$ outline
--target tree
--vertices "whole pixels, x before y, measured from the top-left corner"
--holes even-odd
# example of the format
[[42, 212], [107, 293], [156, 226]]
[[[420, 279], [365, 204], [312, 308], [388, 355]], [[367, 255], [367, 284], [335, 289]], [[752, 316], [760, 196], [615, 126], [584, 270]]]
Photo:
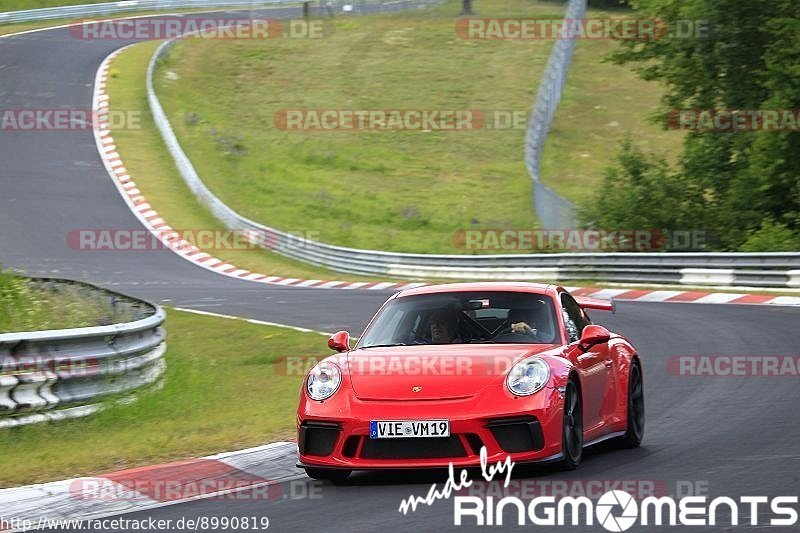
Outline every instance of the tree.
[[607, 229], [643, 229], [662, 230], [666, 232], [683, 231], [690, 227], [696, 229], [703, 227], [702, 212], [703, 192], [699, 187], [687, 186], [678, 174], [671, 172], [664, 160], [644, 153], [634, 146], [630, 138], [626, 138], [617, 159], [618, 164], [606, 170], [598, 202], [590, 203], [580, 211], [581, 221], [586, 225]]
[[[663, 83], [666, 88], [658, 120], [665, 121], [670, 110], [681, 109], [790, 109], [800, 107], [800, 24], [797, 18], [795, 0], [639, 0], [634, 3], [637, 17], [657, 18], [668, 22], [689, 21], [695, 26], [707, 25], [707, 35], [691, 38], [678, 38], [674, 36], [642, 41], [624, 41], [612, 58], [618, 63], [633, 64], [643, 78]], [[664, 161], [641, 158], [641, 164], [662, 168], [640, 170], [643, 177], [654, 173], [667, 176], [674, 189], [691, 191], [692, 205], [704, 222], [718, 232], [724, 249], [737, 249], [761, 231], [767, 232], [773, 240], [781, 228], [790, 234], [800, 230], [800, 132], [733, 131], [729, 132], [692, 132], [687, 134], [678, 169], [674, 172], [667, 169]], [[653, 218], [667, 225], [682, 223], [683, 205], [676, 208], [664, 221], [662, 209], [654, 211]], [[631, 157], [635, 150], [623, 146], [623, 157]], [[614, 204], [612, 200], [598, 199], [600, 206]], [[617, 173], [630, 173], [632, 168], [623, 166]], [[685, 195], [678, 193], [675, 202], [686, 200]], [[639, 199], [625, 191], [631, 202]], [[629, 179], [626, 186], [635, 187]]]

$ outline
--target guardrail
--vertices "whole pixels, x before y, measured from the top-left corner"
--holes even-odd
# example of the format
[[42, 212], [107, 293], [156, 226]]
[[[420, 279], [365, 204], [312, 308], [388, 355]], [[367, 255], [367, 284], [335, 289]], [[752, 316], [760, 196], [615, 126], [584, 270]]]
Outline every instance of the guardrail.
[[141, 11], [157, 11], [194, 9], [240, 7], [252, 7], [275, 4], [300, 3], [296, 0], [292, 2], [284, 0], [144, 0], [124, 0], [124, 1], [66, 6], [35, 9], [0, 13], [0, 24], [5, 23], [32, 22], [32, 21], [102, 16]]
[[158, 306], [78, 281], [35, 278], [31, 281], [44, 290], [62, 290], [66, 287], [74, 288], [103, 302], [112, 311], [123, 311], [135, 320], [128, 322], [90, 327], [0, 334], [0, 428], [87, 415], [100, 409], [98, 401], [104, 397], [125, 393], [154, 382], [162, 375], [166, 366], [163, 357], [166, 347], [164, 323], [165, 312]]
[[0, 13], [0, 24], [60, 19], [78, 19], [88, 17], [101, 17], [124, 13], [223, 8], [255, 9], [261, 7], [280, 5], [299, 5], [306, 3], [315, 8], [317, 14], [328, 15], [343, 11], [356, 14], [373, 9], [373, 5], [380, 5], [383, 11], [407, 8], [408, 5], [417, 6], [435, 3], [439, 0], [357, 0], [349, 1], [337, 0], [333, 1], [321, 0], [305, 2], [305, 0], [123, 0], [123, 1], [44, 8]]
[[229, 229], [251, 231], [261, 246], [287, 257], [340, 272], [378, 276], [386, 278], [429, 279], [562, 280], [583, 280], [632, 283], [800, 288], [800, 253], [562, 253], [487, 255], [451, 255], [399, 253], [341, 247], [308, 240], [264, 225], [239, 215], [213, 194], [200, 178], [188, 157], [181, 147], [153, 87], [153, 80], [158, 60], [166, 54], [175, 41], [167, 41], [157, 49], [148, 66], [147, 79], [148, 100], [155, 123], [186, 184], [202, 204]]
[[[575, 206], [543, 183], [540, 178], [540, 169], [541, 155], [548, 132], [562, 95], [575, 47], [576, 39], [565, 38], [556, 40], [545, 68], [535, 102], [532, 109], [526, 133], [525, 148], [525, 162], [534, 184], [533, 201], [535, 211], [542, 227], [551, 229], [576, 227]], [[569, 0], [565, 17], [571, 20], [584, 19], [587, 8], [587, 0]]]

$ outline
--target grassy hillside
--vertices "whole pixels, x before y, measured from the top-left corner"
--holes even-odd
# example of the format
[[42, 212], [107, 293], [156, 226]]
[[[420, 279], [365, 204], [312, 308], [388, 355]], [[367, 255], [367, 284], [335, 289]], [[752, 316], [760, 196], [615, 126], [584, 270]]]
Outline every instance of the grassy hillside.
[[[412, 252], [460, 252], [452, 243], [453, 232], [469, 227], [517, 228], [537, 225], [531, 206], [531, 185], [523, 160], [524, 129], [461, 131], [287, 131], [275, 125], [275, 114], [287, 110], [330, 109], [396, 110], [467, 109], [528, 112], [553, 41], [477, 41], [460, 39], [454, 29], [461, 2], [450, 2], [433, 12], [426, 11], [334, 19], [334, 34], [322, 39], [280, 39], [267, 41], [195, 40], [180, 43], [158, 69], [157, 90], [183, 145], [205, 182], [230, 206], [250, 218], [290, 231], [310, 231], [323, 241], [343, 245]], [[509, 2], [480, 2], [480, 16], [562, 17], [562, 5], [517, 0]]]

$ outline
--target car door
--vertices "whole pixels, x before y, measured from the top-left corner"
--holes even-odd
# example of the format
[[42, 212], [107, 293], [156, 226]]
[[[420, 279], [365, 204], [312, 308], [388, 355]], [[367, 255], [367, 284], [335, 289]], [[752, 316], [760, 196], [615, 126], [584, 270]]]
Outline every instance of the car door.
[[[582, 377], [584, 431], [590, 431], [601, 426], [604, 420], [604, 404], [610, 372], [609, 363], [610, 361], [608, 343], [600, 343], [577, 355], [577, 365], [581, 371]], [[577, 342], [584, 328], [591, 323], [587, 314], [568, 293], [564, 292], [560, 294], [566, 331], [569, 343]]]

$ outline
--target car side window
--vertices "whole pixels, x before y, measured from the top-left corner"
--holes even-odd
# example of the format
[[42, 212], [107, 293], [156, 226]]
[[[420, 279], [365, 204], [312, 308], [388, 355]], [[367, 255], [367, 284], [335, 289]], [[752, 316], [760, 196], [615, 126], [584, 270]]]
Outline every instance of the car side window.
[[570, 295], [566, 293], [561, 293], [561, 301], [564, 312], [564, 317], [565, 325], [568, 337], [568, 342], [572, 343], [578, 341], [584, 328], [591, 323], [585, 312]]

